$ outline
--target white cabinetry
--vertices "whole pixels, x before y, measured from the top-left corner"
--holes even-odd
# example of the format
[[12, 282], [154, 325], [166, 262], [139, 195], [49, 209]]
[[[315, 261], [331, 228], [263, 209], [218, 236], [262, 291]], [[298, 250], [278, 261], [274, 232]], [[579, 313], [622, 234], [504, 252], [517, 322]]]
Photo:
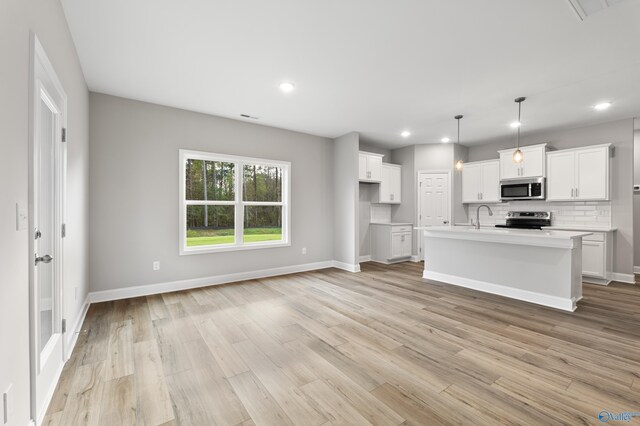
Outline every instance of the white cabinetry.
[[498, 202], [500, 197], [499, 191], [500, 177], [500, 163], [497, 159], [488, 161], [467, 163], [463, 166], [462, 175], [462, 203], [491, 202]]
[[409, 260], [412, 255], [412, 224], [379, 224], [371, 223], [371, 260], [384, 263], [391, 263]]
[[378, 203], [387, 204], [401, 204], [401, 173], [402, 169], [400, 165], [382, 164], [381, 169], [381, 179], [378, 196]]
[[500, 159], [500, 180], [540, 177], [545, 177], [545, 170], [546, 160], [545, 156], [547, 148], [547, 144], [541, 144], [523, 147], [520, 147], [524, 158], [520, 164], [513, 161], [513, 154], [516, 148], [515, 147], [507, 150], [503, 150], [499, 151]]
[[608, 239], [612, 232], [593, 232], [593, 234], [582, 238], [582, 272], [584, 281], [600, 284], [608, 284], [610, 281], [608, 273], [611, 269], [612, 258], [611, 243]]
[[360, 151], [359, 154], [359, 174], [358, 172], [359, 181], [366, 182], [380, 182], [382, 178], [382, 161], [383, 155], [365, 152]]
[[547, 154], [547, 201], [576, 201], [609, 200], [610, 174], [610, 143], [591, 147], [551, 152]]

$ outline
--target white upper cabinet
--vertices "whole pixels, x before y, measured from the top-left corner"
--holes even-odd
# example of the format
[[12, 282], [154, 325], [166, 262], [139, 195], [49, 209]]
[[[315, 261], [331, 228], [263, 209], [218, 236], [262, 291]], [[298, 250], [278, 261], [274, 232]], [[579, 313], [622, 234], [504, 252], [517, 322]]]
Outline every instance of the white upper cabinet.
[[546, 160], [545, 156], [547, 148], [547, 144], [540, 144], [520, 148], [525, 159], [520, 163], [513, 162], [513, 155], [515, 148], [499, 151], [500, 157], [500, 180], [541, 177], [545, 177], [545, 170]]
[[359, 181], [368, 182], [380, 182], [382, 179], [382, 161], [383, 155], [365, 152], [359, 152]]
[[381, 164], [381, 180], [379, 188], [379, 195], [378, 202], [385, 204], [401, 204], [401, 166], [389, 164]]
[[574, 201], [609, 200], [610, 174], [610, 144], [589, 147], [551, 152], [547, 154], [547, 201]]
[[492, 161], [474, 162], [464, 164], [462, 171], [462, 203], [491, 202], [499, 202], [500, 166], [499, 160], [490, 160]]
[[547, 200], [569, 200], [573, 198], [575, 189], [574, 180], [574, 176], [575, 172], [574, 168], [575, 158], [574, 152], [557, 151], [547, 154]]
[[464, 163], [462, 171], [462, 202], [467, 203], [480, 202], [481, 182], [481, 168], [480, 164], [468, 163]]
[[482, 182], [481, 201], [490, 202], [496, 202], [500, 201], [500, 164], [498, 160], [485, 162], [482, 166]]
[[358, 177], [359, 181], [367, 180], [367, 155], [362, 153], [359, 153], [359, 168]]

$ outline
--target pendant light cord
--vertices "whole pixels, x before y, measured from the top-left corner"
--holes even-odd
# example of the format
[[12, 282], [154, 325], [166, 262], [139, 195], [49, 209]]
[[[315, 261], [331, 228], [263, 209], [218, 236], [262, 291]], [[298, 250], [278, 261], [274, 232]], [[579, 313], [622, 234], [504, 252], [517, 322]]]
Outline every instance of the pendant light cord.
[[457, 121], [457, 132], [458, 130], [457, 144], [460, 145], [460, 121], [463, 117], [463, 115], [457, 115], [454, 117]]
[[517, 131], [517, 149], [519, 149], [519, 145], [521, 126], [521, 109], [522, 101], [518, 102], [519, 107], [518, 122], [519, 123]]

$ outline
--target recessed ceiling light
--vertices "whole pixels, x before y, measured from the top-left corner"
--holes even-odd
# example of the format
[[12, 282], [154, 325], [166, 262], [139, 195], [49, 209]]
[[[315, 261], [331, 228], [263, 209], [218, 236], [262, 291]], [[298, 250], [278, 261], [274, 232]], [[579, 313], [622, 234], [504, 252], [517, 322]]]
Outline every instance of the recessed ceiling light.
[[594, 109], [600, 111], [608, 109], [612, 104], [610, 103], [612, 102], [601, 102], [603, 103], [596, 104], [594, 107]]
[[409, 137], [411, 134], [412, 133], [406, 130], [401, 132], [401, 136], [405, 138]]
[[517, 121], [510, 123], [510, 127], [513, 128], [517, 128], [521, 126], [521, 123]]
[[286, 93], [292, 92], [295, 88], [295, 84], [291, 82], [281, 82], [279, 86], [280, 90]]
[[442, 138], [441, 141], [442, 143], [446, 143], [450, 142], [450, 138], [446, 137]]

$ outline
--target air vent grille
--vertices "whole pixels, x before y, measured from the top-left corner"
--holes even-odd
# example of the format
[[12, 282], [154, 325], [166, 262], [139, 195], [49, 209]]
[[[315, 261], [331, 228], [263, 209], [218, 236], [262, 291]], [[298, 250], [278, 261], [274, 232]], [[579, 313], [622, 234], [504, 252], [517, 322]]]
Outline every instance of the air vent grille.
[[580, 20], [583, 20], [590, 16], [594, 14], [602, 11], [618, 3], [620, 3], [627, 0], [568, 0], [574, 10], [578, 16]]

